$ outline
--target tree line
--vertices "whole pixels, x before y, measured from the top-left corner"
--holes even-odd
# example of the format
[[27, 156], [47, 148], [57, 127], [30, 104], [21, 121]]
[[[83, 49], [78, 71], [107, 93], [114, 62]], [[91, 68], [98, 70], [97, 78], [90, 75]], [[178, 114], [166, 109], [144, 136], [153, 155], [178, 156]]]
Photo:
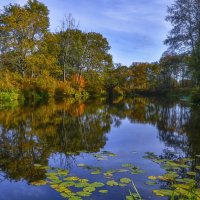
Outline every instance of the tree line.
[[107, 40], [102, 34], [94, 32], [86, 32], [82, 31], [73, 16], [69, 15], [64, 18], [57, 31], [50, 32], [49, 13], [48, 7], [36, 0], [28, 0], [24, 7], [17, 4], [10, 4], [4, 7], [0, 14], [0, 100], [9, 100], [18, 99], [34, 101], [40, 99], [71, 97], [79, 99], [91, 96], [112, 95], [128, 95], [135, 92], [140, 91], [162, 92], [168, 89], [181, 88], [192, 88], [197, 87], [195, 94], [198, 94], [200, 81], [200, 3], [196, 0], [176, 0], [168, 9], [167, 21], [171, 22], [172, 28], [164, 42], [170, 47], [162, 56], [158, 62], [150, 63], [132, 63], [131, 66], [125, 66], [113, 63], [112, 55], [109, 52], [110, 46]]

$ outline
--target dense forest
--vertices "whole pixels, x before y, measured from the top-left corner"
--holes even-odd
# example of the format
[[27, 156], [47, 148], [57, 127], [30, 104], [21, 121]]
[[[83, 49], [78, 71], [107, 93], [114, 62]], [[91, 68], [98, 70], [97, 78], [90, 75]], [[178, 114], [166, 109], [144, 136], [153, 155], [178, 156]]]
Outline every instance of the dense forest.
[[139, 63], [133, 62], [131, 66], [124, 66], [119, 63], [113, 63], [112, 55], [109, 54], [110, 46], [106, 38], [100, 33], [82, 31], [74, 18], [70, 14], [64, 18], [57, 31], [51, 33], [50, 28], [49, 10], [44, 4], [36, 0], [28, 0], [24, 7], [17, 4], [11, 4], [4, 7], [0, 14], [0, 101], [5, 102], [29, 102], [34, 103], [40, 101], [47, 101], [51, 99], [55, 99], [72, 98], [76, 100], [85, 99], [89, 97], [105, 96], [109, 97], [118, 96], [128, 96], [138, 94], [165, 94], [169, 91], [180, 91], [192, 96], [193, 101], [200, 101], [200, 2], [196, 0], [176, 0], [172, 5], [168, 7], [168, 15], [165, 19], [172, 24], [172, 30], [168, 33], [165, 43], [169, 48], [162, 56], [159, 61], [151, 63]]

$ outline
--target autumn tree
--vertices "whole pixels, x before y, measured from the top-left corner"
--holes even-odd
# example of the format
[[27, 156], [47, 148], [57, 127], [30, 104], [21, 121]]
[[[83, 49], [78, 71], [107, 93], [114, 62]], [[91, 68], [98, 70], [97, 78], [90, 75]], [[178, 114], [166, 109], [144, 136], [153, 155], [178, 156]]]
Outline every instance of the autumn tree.
[[42, 45], [44, 35], [48, 32], [49, 22], [48, 14], [49, 12], [46, 6], [36, 0], [28, 0], [27, 4], [22, 7], [16, 4], [14, 5], [9, 5], [4, 7], [3, 11], [0, 15], [0, 22], [1, 42], [0, 40], [1, 48], [1, 56], [5, 65], [9, 67], [12, 71], [17, 72], [24, 76], [29, 75], [33, 76], [34, 70], [30, 65], [33, 61], [33, 57], [38, 58], [36, 55]]
[[78, 29], [78, 28], [75, 24], [75, 20], [70, 16], [63, 23], [62, 31], [58, 32], [57, 35], [59, 39], [60, 52], [59, 57], [59, 64], [63, 72], [62, 80], [70, 79], [70, 77], [77, 77], [77, 82], [84, 77], [87, 81], [89, 87], [99, 84], [103, 79], [103, 71], [107, 68], [112, 67], [112, 57], [109, 53], [110, 47], [108, 42], [106, 38], [104, 38], [101, 34], [93, 32], [84, 32]]
[[157, 79], [159, 72], [159, 67], [157, 63], [133, 63], [130, 67], [129, 77], [128, 80], [130, 87], [131, 90], [142, 90], [155, 89], [157, 85]]

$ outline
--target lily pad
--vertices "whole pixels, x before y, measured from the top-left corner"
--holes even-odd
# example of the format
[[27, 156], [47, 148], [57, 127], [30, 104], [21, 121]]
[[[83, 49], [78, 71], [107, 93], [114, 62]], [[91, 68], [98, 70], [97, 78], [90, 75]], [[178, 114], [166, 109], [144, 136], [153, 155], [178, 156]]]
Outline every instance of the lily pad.
[[76, 193], [78, 195], [82, 197], [88, 197], [92, 195], [92, 193], [84, 191], [80, 191]]
[[69, 197], [69, 200], [82, 200], [82, 198], [78, 196], [73, 196]]
[[79, 180], [79, 177], [72, 176], [70, 177], [64, 178], [64, 180], [69, 181], [74, 181]]
[[80, 183], [75, 183], [74, 187], [75, 186], [77, 188], [81, 188], [88, 187], [90, 184], [86, 182], [78, 182]]
[[77, 183], [73, 182], [69, 181], [71, 182], [63, 182], [59, 185], [65, 187], [70, 187], [75, 185]]
[[153, 180], [157, 180], [157, 177], [155, 176], [149, 176], [148, 179]]
[[104, 194], [109, 192], [107, 191], [109, 190], [99, 190], [100, 193], [104, 193]]
[[121, 177], [120, 182], [123, 183], [127, 184], [131, 182], [131, 179], [127, 178], [122, 178]]
[[85, 187], [83, 190], [83, 191], [88, 192], [94, 192], [96, 190], [95, 187], [87, 186], [89, 187]]
[[38, 181], [31, 182], [30, 184], [34, 186], [42, 186], [47, 184], [47, 181], [42, 180], [38, 180]]
[[107, 185], [110, 186], [118, 186], [119, 185], [116, 181], [112, 180], [111, 181], [107, 181]]
[[90, 186], [93, 187], [97, 188], [98, 187], [103, 187], [105, 184], [101, 182], [93, 182], [95, 183], [91, 183]]
[[116, 171], [120, 173], [128, 172], [130, 170], [124, 169], [120, 169]]
[[161, 197], [168, 196], [172, 196], [173, 192], [172, 190], [167, 190], [163, 189], [161, 190], [153, 190], [154, 193], [158, 196], [163, 196]]
[[100, 170], [96, 170], [96, 171], [91, 172], [91, 174], [96, 175], [101, 174], [101, 171]]
[[145, 183], [146, 185], [150, 185], [153, 186], [159, 184], [155, 181], [146, 181]]

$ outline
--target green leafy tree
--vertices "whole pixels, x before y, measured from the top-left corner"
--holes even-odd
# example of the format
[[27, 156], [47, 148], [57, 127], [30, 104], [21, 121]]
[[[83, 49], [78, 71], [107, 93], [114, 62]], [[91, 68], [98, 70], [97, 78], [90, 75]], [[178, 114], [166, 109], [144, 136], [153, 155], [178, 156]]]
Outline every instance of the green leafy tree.
[[0, 21], [0, 32], [2, 33], [1, 38], [1, 47], [5, 63], [12, 71], [20, 73], [24, 76], [27, 74], [33, 76], [34, 70], [29, 64], [29, 60], [33, 61], [32, 56], [35, 56], [40, 48], [43, 44], [43, 39], [48, 30], [49, 25], [49, 21], [48, 14], [49, 12], [46, 6], [36, 0], [29, 0], [26, 5], [22, 7], [18, 4], [5, 6], [3, 11], [0, 16], [1, 20]]
[[171, 22], [172, 25], [172, 29], [168, 35], [167, 39], [165, 40], [165, 44], [169, 45], [170, 47], [179, 53], [183, 54], [189, 54], [191, 57], [191, 69], [193, 73], [193, 77], [196, 79], [196, 83], [199, 84], [200, 82], [200, 56], [199, 52], [200, 34], [200, 1], [198, 0], [176, 0], [168, 9], [168, 15], [166, 18], [167, 21]]

